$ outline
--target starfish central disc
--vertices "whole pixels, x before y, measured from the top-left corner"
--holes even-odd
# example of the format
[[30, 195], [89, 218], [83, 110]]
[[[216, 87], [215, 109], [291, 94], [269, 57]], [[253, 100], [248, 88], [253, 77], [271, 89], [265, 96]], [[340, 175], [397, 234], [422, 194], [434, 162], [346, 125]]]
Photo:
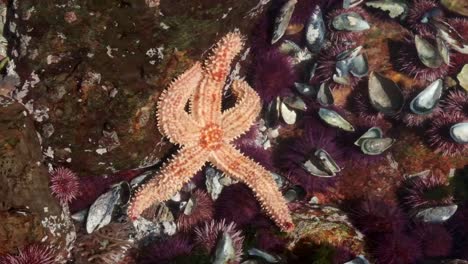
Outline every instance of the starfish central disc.
[[222, 141], [223, 137], [223, 131], [218, 125], [214, 124], [208, 124], [203, 128], [201, 133], [199, 142], [201, 147], [204, 149], [210, 150], [214, 150], [218, 149], [223, 145]]

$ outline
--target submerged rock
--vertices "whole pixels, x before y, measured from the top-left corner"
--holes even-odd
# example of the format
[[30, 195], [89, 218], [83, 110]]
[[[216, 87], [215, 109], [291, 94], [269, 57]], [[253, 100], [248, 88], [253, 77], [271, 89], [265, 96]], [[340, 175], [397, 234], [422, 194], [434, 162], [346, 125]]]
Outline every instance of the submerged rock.
[[66, 250], [74, 240], [75, 236], [74, 228], [71, 223], [68, 210], [64, 210], [50, 192], [48, 171], [42, 163], [43, 158], [40, 147], [40, 142], [30, 116], [26, 114], [26, 109], [18, 103], [12, 103], [6, 106], [0, 106], [0, 164], [0, 211], [0, 254], [7, 253], [13, 253], [27, 244], [43, 242], [54, 246], [63, 258], [68, 254]]

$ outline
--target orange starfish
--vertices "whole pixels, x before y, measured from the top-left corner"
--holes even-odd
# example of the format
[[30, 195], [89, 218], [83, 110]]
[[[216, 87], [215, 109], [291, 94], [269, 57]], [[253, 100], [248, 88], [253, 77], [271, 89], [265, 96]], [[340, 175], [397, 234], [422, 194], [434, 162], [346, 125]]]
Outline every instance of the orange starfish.
[[[230, 63], [243, 47], [243, 37], [238, 33], [229, 33], [215, 47], [213, 53], [206, 61], [204, 67], [197, 63], [175, 80], [165, 92], [161, 95], [157, 110], [159, 129], [172, 143], [182, 145], [181, 149], [161, 171], [159, 175], [152, 179], [139, 190], [134, 197], [128, 210], [128, 215], [135, 220], [145, 209], [155, 202], [161, 202], [167, 200], [185, 184], [198, 171], [208, 162], [251, 188], [263, 208], [283, 231], [291, 231], [294, 227], [285, 201], [269, 172], [261, 166], [241, 153], [230, 144], [234, 139], [248, 130], [257, 117], [261, 109], [261, 104], [259, 96], [245, 81], [235, 80], [232, 87], [234, 93], [237, 97], [237, 102], [235, 106], [225, 111], [221, 109], [223, 87], [230, 69]], [[190, 99], [190, 114], [185, 110], [186, 104]]]

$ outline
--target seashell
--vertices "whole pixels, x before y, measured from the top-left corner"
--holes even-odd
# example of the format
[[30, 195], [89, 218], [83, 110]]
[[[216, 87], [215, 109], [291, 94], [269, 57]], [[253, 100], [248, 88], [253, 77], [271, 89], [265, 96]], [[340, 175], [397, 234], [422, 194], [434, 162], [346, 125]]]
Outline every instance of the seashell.
[[379, 9], [383, 11], [387, 11], [389, 14], [390, 18], [395, 18], [399, 17], [402, 19], [406, 16], [409, 9], [407, 4], [403, 1], [393, 0], [381, 0], [379, 1], [372, 1], [366, 2], [366, 6]]
[[468, 64], [465, 64], [460, 72], [458, 73], [457, 78], [461, 87], [466, 91], [468, 91]]
[[325, 106], [332, 105], [334, 102], [333, 94], [332, 93], [330, 87], [328, 83], [322, 83], [317, 94], [317, 100], [321, 105]]
[[183, 214], [187, 215], [191, 215], [194, 205], [194, 199], [192, 197], [184, 204], [183, 209]]
[[[345, 85], [350, 85], [350, 77], [349, 75], [352, 69], [356, 74], [361, 75], [367, 75], [368, 68], [366, 59], [364, 62], [364, 58], [361, 54], [362, 46], [355, 47], [356, 48], [344, 51], [337, 56], [337, 60], [335, 69], [336, 73], [333, 76], [333, 80], [337, 83]], [[361, 55], [363, 57], [358, 58]]]
[[315, 176], [322, 177], [334, 177], [337, 173], [341, 171], [341, 169], [332, 158], [326, 151], [322, 149], [318, 149], [310, 158], [303, 163], [303, 168], [311, 174]]
[[71, 216], [72, 219], [78, 222], [84, 222], [86, 219], [88, 213], [88, 209], [84, 209], [84, 210], [79, 211], [75, 213], [72, 215]]
[[120, 196], [119, 203], [121, 206], [125, 206], [126, 205], [130, 202], [131, 194], [131, 190], [132, 190], [131, 186], [128, 182], [124, 181], [122, 181], [122, 182], [115, 186], [120, 189]]
[[337, 16], [333, 18], [332, 22], [332, 26], [337, 30], [356, 31], [361, 31], [370, 29], [370, 26], [367, 21], [364, 20], [358, 13], [354, 12], [347, 12], [349, 13], [344, 13]]
[[338, 70], [337, 73], [332, 76], [333, 81], [339, 84], [344, 85], [350, 85], [350, 79], [349, 75], [342, 75], [342, 72]]
[[297, 185], [296, 185], [286, 190], [286, 192], [282, 195], [284, 196], [286, 201], [289, 202], [291, 202], [302, 199], [304, 198], [306, 194], [305, 190], [301, 187]]
[[441, 37], [437, 37], [436, 40], [438, 51], [442, 58], [445, 64], [449, 65], [450, 63], [450, 57], [449, 48], [445, 42]]
[[424, 222], [431, 223], [442, 223], [446, 221], [452, 217], [455, 213], [459, 207], [455, 204], [452, 205], [440, 206], [439, 206], [422, 209], [416, 212], [415, 217], [416, 218]]
[[109, 191], [99, 196], [96, 200], [91, 206], [89, 210], [87, 219], [86, 224], [86, 229], [87, 233], [92, 233], [92, 232], [105, 226], [110, 223], [114, 210], [119, 202], [120, 198], [120, 189], [118, 186], [113, 188]]
[[290, 96], [292, 97], [287, 97], [283, 99], [283, 103], [287, 105], [290, 108], [298, 110], [303, 111], [307, 110], [307, 107], [304, 101], [298, 96]]
[[280, 106], [281, 116], [282, 118], [286, 124], [291, 125], [295, 123], [297, 118], [297, 114], [294, 110], [294, 109], [290, 107], [283, 102], [281, 102]]
[[369, 138], [371, 139], [366, 139], [362, 140], [361, 145], [361, 150], [364, 154], [371, 155], [377, 155], [381, 154], [385, 151], [392, 146], [395, 141], [394, 139], [388, 138]]
[[288, 35], [294, 35], [300, 32], [304, 29], [304, 24], [290, 24], [287, 28], [285, 34]]
[[425, 170], [414, 174], [412, 174], [405, 176], [406, 179], [410, 179], [416, 177], [426, 178], [427, 177], [431, 174], [431, 170]]
[[368, 139], [382, 138], [383, 137], [383, 133], [381, 129], [378, 127], [372, 127], [364, 133], [361, 137], [357, 139], [354, 143], [357, 146], [361, 146], [363, 140]]
[[441, 66], [444, 61], [440, 53], [439, 52], [438, 48], [434, 47], [431, 43], [418, 35], [416, 35], [415, 38], [415, 44], [418, 56], [421, 62], [426, 66], [430, 68], [437, 68]]
[[309, 73], [309, 81], [312, 81], [313, 77], [314, 79], [315, 74], [318, 64], [319, 63], [313, 63], [311, 66]]
[[282, 260], [279, 257], [275, 256], [272, 255], [266, 252], [256, 248], [252, 248], [247, 251], [248, 255], [261, 258], [262, 259], [268, 263], [278, 263]]
[[366, 56], [362, 55], [364, 54], [359, 54], [359, 55], [353, 58], [351, 62], [350, 69], [350, 73], [356, 77], [358, 77], [360, 78], [368, 75], [368, 70], [369, 70], [368, 66], [368, 62]]
[[297, 1], [298, 0], [288, 0], [283, 6], [280, 11], [279, 16], [276, 17], [275, 22], [272, 40], [271, 43], [272, 44], [276, 43], [284, 34], [288, 26]]
[[331, 126], [336, 127], [342, 129], [346, 131], [352, 132], [355, 130], [353, 126], [351, 124], [335, 111], [323, 108], [320, 108], [318, 113], [321, 119], [325, 122]]
[[215, 201], [219, 196], [224, 187], [224, 185], [220, 182], [222, 177], [222, 174], [216, 170], [210, 167], [208, 167], [205, 172], [205, 176], [206, 178], [205, 183], [207, 191], [210, 195], [213, 201], [214, 200]]
[[216, 246], [215, 255], [214, 259], [213, 264], [225, 264], [229, 263], [234, 260], [236, 259], [234, 244], [233, 246], [233, 241], [230, 235], [225, 230], [222, 235], [221, 239], [218, 242]]
[[153, 223], [157, 223], [172, 222], [174, 221], [174, 216], [170, 208], [164, 203], [159, 203], [156, 208], [154, 215], [155, 216], [151, 219]]
[[297, 91], [302, 95], [309, 97], [315, 97], [317, 93], [317, 89], [316, 89], [308, 84], [304, 83], [299, 83], [295, 82], [294, 85]]
[[437, 36], [443, 39], [452, 48], [458, 52], [465, 54], [468, 54], [468, 41], [464, 39], [464, 37], [454, 28], [451, 25], [444, 21], [440, 20], [434, 20], [430, 22], [437, 28]]
[[421, 23], [428, 23], [435, 19], [432, 18], [436, 18], [441, 16], [442, 14], [443, 16], [442, 11], [440, 8], [435, 7], [430, 9], [424, 13], [420, 20]]
[[343, 0], [343, 8], [346, 9], [352, 8], [357, 6], [363, 2], [363, 0]]
[[358, 256], [354, 259], [350, 261], [343, 263], [346, 264], [370, 264], [370, 262], [364, 257], [366, 256], [360, 255]]
[[440, 3], [446, 8], [451, 11], [463, 16], [468, 16], [468, 5], [466, 1], [464, 0], [441, 0]]
[[458, 123], [454, 125], [450, 128], [450, 134], [453, 140], [458, 143], [461, 144], [467, 144], [468, 142], [468, 122], [461, 122], [463, 123]]
[[295, 43], [289, 40], [284, 40], [286, 41], [283, 41], [279, 48], [280, 52], [284, 54], [286, 54], [292, 57], [292, 63], [295, 65], [308, 61], [312, 59], [312, 53], [306, 48], [301, 48]]
[[266, 125], [271, 128], [271, 127], [275, 127], [278, 125], [281, 113], [280, 108], [281, 104], [281, 100], [278, 96], [277, 98], [271, 101], [267, 107], [265, 114], [265, 117]]
[[388, 114], [393, 114], [397, 113], [402, 109], [404, 102], [404, 97], [400, 89], [396, 83], [389, 79], [375, 72], [371, 72], [368, 83], [369, 94], [369, 98], [372, 105], [375, 109], [383, 113]]
[[443, 82], [440, 78], [432, 83], [426, 88], [417, 95], [410, 103], [410, 108], [412, 112], [416, 114], [423, 115], [431, 113], [438, 103], [441, 97], [443, 88]]
[[284, 186], [285, 182], [285, 178], [283, 176], [273, 172], [270, 172], [270, 174], [274, 180], [276, 184], [279, 187], [277, 188], [282, 188]]
[[306, 32], [306, 40], [307, 46], [311, 52], [318, 53], [323, 45], [325, 39], [326, 29], [324, 20], [322, 12], [319, 5], [317, 5], [311, 14], [307, 23]]

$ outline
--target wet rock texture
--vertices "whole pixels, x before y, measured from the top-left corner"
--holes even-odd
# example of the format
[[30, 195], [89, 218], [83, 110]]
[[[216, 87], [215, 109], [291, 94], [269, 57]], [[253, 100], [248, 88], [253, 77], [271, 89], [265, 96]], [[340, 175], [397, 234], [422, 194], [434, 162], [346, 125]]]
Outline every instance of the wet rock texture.
[[342, 249], [355, 254], [355, 255], [364, 254], [364, 244], [363, 235], [358, 231], [353, 226], [349, 221], [345, 213], [336, 208], [328, 206], [304, 206], [294, 211], [292, 216], [296, 229], [290, 234], [288, 234], [289, 241], [287, 247], [290, 251], [299, 256], [306, 255], [318, 245], [328, 244], [334, 247]]
[[55, 246], [58, 250], [65, 249], [73, 240], [74, 233], [71, 224], [67, 219], [67, 213], [63, 211], [56, 199], [50, 194], [48, 172], [42, 162], [43, 158], [38, 137], [32, 120], [23, 106], [17, 103], [9, 102], [3, 98], [0, 98], [0, 151], [0, 191], [1, 195], [0, 206], [0, 254], [13, 252], [23, 245], [36, 242], [45, 242]]
[[213, 43], [227, 32], [237, 28], [246, 34], [254, 24], [255, 17], [248, 13], [256, 6], [256, 1], [217, 1], [213, 0], [187, 1], [101, 0], [68, 1], [45, 0], [12, 1], [9, 17], [9, 28], [12, 45], [10, 50], [17, 67], [17, 71], [23, 81], [22, 87], [15, 92], [15, 98], [22, 102], [34, 116], [38, 130], [43, 138], [43, 148], [48, 150], [49, 162], [55, 165], [61, 163], [82, 175], [101, 174], [123, 169], [133, 168], [157, 161], [164, 156], [171, 145], [163, 140], [156, 127], [155, 106], [158, 97], [172, 79], [178, 75], [195, 61], [200, 59]]

